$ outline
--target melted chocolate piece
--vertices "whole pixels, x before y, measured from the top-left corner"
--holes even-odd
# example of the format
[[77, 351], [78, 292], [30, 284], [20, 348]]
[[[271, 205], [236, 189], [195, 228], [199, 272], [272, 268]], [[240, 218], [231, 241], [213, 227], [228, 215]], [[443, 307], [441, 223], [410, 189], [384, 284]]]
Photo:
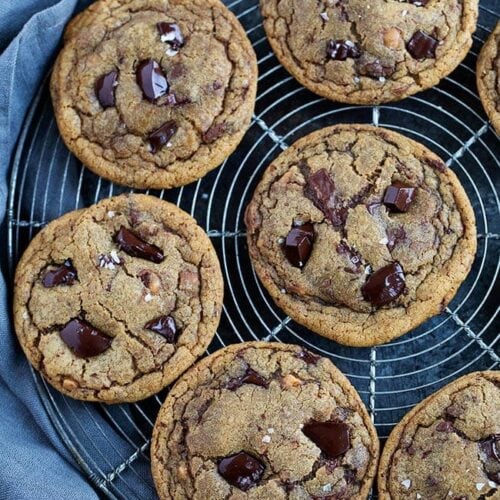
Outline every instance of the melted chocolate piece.
[[173, 343], [176, 341], [177, 329], [176, 324], [174, 320], [171, 316], [162, 316], [148, 322], [144, 326], [144, 328], [150, 330], [163, 336], [169, 343]]
[[243, 491], [245, 491], [257, 485], [264, 473], [265, 467], [261, 461], [246, 452], [242, 451], [233, 455], [221, 459], [218, 463], [218, 472], [227, 482]]
[[452, 423], [452, 422], [445, 420], [441, 422], [436, 426], [436, 430], [439, 432], [449, 433], [454, 431], [454, 427]]
[[330, 40], [327, 45], [327, 50], [326, 48], [327, 55], [330, 59], [340, 61], [344, 61], [348, 58], [359, 58], [361, 55], [361, 51], [356, 43], [349, 40]]
[[179, 26], [175, 23], [161, 22], [156, 25], [160, 34], [161, 41], [167, 43], [171, 52], [167, 55], [175, 55], [184, 45], [184, 38]]
[[500, 434], [493, 434], [479, 444], [481, 449], [489, 459], [495, 460], [500, 463]]
[[154, 131], [148, 136], [148, 140], [150, 144], [152, 153], [155, 154], [164, 146], [165, 146], [177, 131], [177, 126], [175, 121], [168, 121], [160, 127]]
[[268, 387], [268, 381], [265, 379], [258, 373], [249, 367], [248, 367], [244, 375], [238, 378], [232, 380], [227, 384], [227, 388], [231, 390], [235, 390], [245, 384], [250, 384], [266, 388]]
[[398, 181], [396, 181], [387, 188], [385, 193], [383, 202], [391, 211], [402, 212], [407, 212], [414, 200], [416, 195], [416, 188]]
[[312, 365], [316, 365], [320, 359], [320, 356], [317, 355], [305, 349], [302, 349], [296, 356], [307, 364]]
[[403, 269], [397, 261], [383, 267], [369, 276], [366, 282], [361, 289], [364, 298], [376, 306], [380, 306], [388, 304], [398, 298], [403, 292], [405, 288], [405, 281]]
[[63, 285], [68, 286], [72, 285], [77, 278], [77, 271], [73, 266], [72, 259], [67, 259], [62, 265], [55, 269], [50, 271], [46, 272], [42, 280], [42, 283], [45, 288], [51, 288], [59, 285]]
[[107, 350], [111, 345], [113, 338], [106, 335], [85, 321], [79, 319], [75, 319], [68, 322], [60, 332], [60, 336], [62, 339], [75, 355], [82, 358], [87, 358], [96, 356]]
[[394, 66], [385, 66], [379, 61], [377, 60], [371, 63], [367, 63], [359, 68], [359, 73], [362, 75], [366, 75], [375, 78], [387, 77], [394, 73]]
[[356, 471], [355, 471], [351, 469], [346, 469], [344, 473], [344, 478], [347, 484], [350, 484], [354, 482], [356, 478]]
[[334, 227], [343, 227], [347, 216], [347, 207], [342, 206], [341, 200], [337, 197], [335, 185], [328, 173], [325, 169], [321, 169], [309, 176], [304, 193], [314, 204], [330, 221]]
[[115, 89], [117, 85], [118, 72], [114, 70], [109, 73], [102, 76], [95, 82], [95, 86], [94, 88], [96, 96], [99, 102], [103, 108], [115, 107]]
[[226, 126], [225, 123], [219, 123], [211, 126], [207, 131], [203, 133], [203, 141], [206, 143], [211, 143], [213, 142], [223, 135], [226, 130]]
[[345, 241], [341, 241], [336, 248], [337, 253], [347, 256], [349, 260], [354, 267], [357, 273], [361, 271], [362, 263], [362, 259], [360, 254], [355, 250], [350, 247]]
[[293, 266], [301, 268], [304, 267], [308, 260], [313, 247], [314, 235], [314, 228], [312, 223], [308, 222], [300, 226], [292, 227], [285, 240], [284, 245], [284, 251], [288, 260]]
[[435, 58], [436, 56], [435, 52], [439, 42], [438, 40], [420, 30], [419, 30], [414, 33], [412, 37], [407, 44], [406, 48], [413, 58], [417, 60], [427, 58]]
[[145, 98], [150, 101], [153, 102], [167, 93], [169, 89], [169, 85], [166, 77], [157, 61], [150, 59], [139, 62], [136, 72], [136, 76], [137, 82], [142, 91]]
[[440, 172], [444, 172], [446, 171], [448, 167], [447, 168], [446, 164], [439, 160], [429, 159], [425, 159], [426, 163]]
[[302, 432], [310, 439], [325, 453], [328, 458], [335, 458], [347, 452], [350, 447], [350, 443], [349, 428], [347, 424], [335, 422], [319, 422], [313, 421], [303, 426]]
[[121, 250], [134, 257], [142, 258], [157, 263], [164, 261], [164, 255], [161, 249], [140, 239], [137, 235], [123, 226], [121, 226], [120, 231], [116, 234], [115, 240]]
[[446, 415], [453, 420], [457, 418], [462, 414], [462, 410], [458, 405], [454, 404], [448, 406], [445, 411]]

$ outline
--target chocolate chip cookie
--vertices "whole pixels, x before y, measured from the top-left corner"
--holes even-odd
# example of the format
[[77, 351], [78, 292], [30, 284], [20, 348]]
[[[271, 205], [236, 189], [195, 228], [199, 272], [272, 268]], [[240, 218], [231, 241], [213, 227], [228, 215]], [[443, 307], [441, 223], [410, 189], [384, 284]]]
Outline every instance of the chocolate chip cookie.
[[483, 106], [497, 134], [500, 134], [500, 82], [499, 78], [500, 66], [500, 22], [498, 22], [494, 31], [490, 36], [484, 45], [479, 55], [476, 74], [477, 80], [477, 85]]
[[89, 168], [97, 174], [118, 183], [138, 188], [169, 188], [190, 183], [216, 167], [236, 148], [248, 128], [255, 103], [257, 76], [256, 57], [243, 29], [231, 12], [218, 0], [116, 0], [99, 0], [76, 18], [67, 29], [64, 46], [56, 62], [51, 81], [51, 90], [58, 126], [68, 148]]
[[223, 283], [217, 256], [207, 236], [189, 215], [170, 203], [146, 195], [125, 195], [105, 200], [89, 208], [67, 214], [49, 224], [34, 238], [18, 264], [15, 277], [14, 306], [15, 329], [22, 347], [29, 361], [56, 389], [76, 399], [114, 403], [139, 400], [156, 393], [172, 382], [203, 353], [213, 337], [219, 322], [222, 305]]
[[433, 86], [455, 69], [464, 58], [472, 44], [472, 34], [475, 30], [478, 12], [478, 0], [372, 0], [368, 3], [364, 0], [260, 0], [265, 29], [270, 43], [278, 59], [301, 84], [317, 94], [336, 101], [359, 104], [372, 104], [399, 100]]
[[266, 170], [246, 211], [247, 238], [251, 260], [260, 279], [278, 306], [299, 323], [315, 332], [344, 344], [354, 346], [371, 346], [389, 341], [412, 329], [447, 305], [470, 270], [476, 248], [476, 234], [474, 214], [466, 194], [454, 173], [433, 153], [418, 143], [388, 130], [362, 125], [339, 125], [315, 132], [301, 139], [277, 158]]
[[160, 499], [182, 498], [210, 500], [233, 498], [274, 499], [367, 498], [376, 469], [379, 445], [375, 429], [359, 396], [344, 375], [329, 361], [293, 345], [252, 342], [228, 347], [201, 361], [178, 381], [162, 406], [155, 425], [151, 449], [153, 476]]
[[391, 433], [383, 451], [378, 476], [379, 499], [435, 499], [500, 499], [500, 372], [477, 372], [458, 379], [422, 402], [404, 417]]

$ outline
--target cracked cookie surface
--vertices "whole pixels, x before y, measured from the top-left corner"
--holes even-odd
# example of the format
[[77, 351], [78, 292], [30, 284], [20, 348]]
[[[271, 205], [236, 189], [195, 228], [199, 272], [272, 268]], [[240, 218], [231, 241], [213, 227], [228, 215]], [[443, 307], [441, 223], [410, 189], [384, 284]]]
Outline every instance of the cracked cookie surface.
[[169, 188], [190, 183], [216, 167], [237, 147], [249, 125], [255, 102], [257, 79], [256, 57], [243, 29], [232, 13], [218, 0], [99, 0], [74, 19], [66, 30], [64, 46], [57, 60], [52, 74], [51, 91], [58, 126], [66, 145], [86, 166], [99, 175], [118, 183], [139, 188]]
[[409, 498], [426, 499], [500, 499], [500, 372], [477, 372], [456, 380], [425, 400], [412, 410], [394, 429], [389, 437], [382, 454], [378, 477], [379, 495], [381, 499], [405, 499]]
[[346, 345], [365, 346], [380, 344], [402, 335], [445, 307], [469, 272], [476, 251], [476, 234], [474, 214], [466, 194], [454, 173], [433, 153], [418, 143], [391, 131], [364, 125], [339, 125], [315, 132], [299, 140], [272, 162], [265, 172], [246, 211], [247, 239], [251, 260], [260, 279], [274, 300], [291, 318], [315, 332]]
[[163, 499], [274, 499], [367, 498], [376, 469], [379, 445], [375, 429], [359, 396], [344, 375], [327, 360], [293, 345], [253, 342], [226, 347], [198, 363], [177, 382], [162, 406], [155, 425], [151, 449], [153, 475], [159, 496]]
[[478, 12], [478, 0], [373, 0], [368, 3], [364, 0], [260, 0], [265, 29], [272, 48], [282, 64], [300, 83], [315, 93], [336, 101], [363, 104], [373, 104], [399, 100], [433, 86], [454, 70], [466, 55], [472, 43], [472, 34], [475, 30]]
[[222, 276], [216, 254], [208, 237], [189, 215], [170, 203], [146, 195], [125, 195], [105, 200], [89, 208], [67, 214], [51, 223], [33, 239], [15, 270], [14, 315], [16, 332], [22, 347], [31, 364], [58, 390], [76, 399], [113, 403], [141, 400], [157, 392], [172, 382], [202, 354], [212, 339], [220, 319], [223, 290]]
[[500, 134], [500, 81], [499, 77], [500, 69], [500, 22], [498, 22], [495, 29], [484, 45], [479, 55], [476, 74], [477, 78], [477, 84], [482, 103], [491, 123], [497, 134]]

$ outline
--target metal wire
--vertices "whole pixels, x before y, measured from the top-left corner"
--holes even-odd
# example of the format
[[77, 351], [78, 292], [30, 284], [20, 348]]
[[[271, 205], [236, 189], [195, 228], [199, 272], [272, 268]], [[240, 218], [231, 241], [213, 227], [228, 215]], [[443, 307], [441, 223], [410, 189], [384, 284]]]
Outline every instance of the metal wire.
[[[453, 379], [471, 371], [498, 368], [498, 297], [500, 206], [497, 191], [499, 164], [499, 142], [487, 122], [478, 97], [474, 81], [477, 54], [499, 14], [482, 5], [473, 49], [457, 70], [437, 87], [399, 103], [371, 107], [339, 105], [317, 97], [297, 84], [280, 65], [270, 50], [262, 27], [257, 0], [236, 0], [226, 4], [234, 11], [246, 29], [258, 56], [260, 75], [256, 110], [251, 127], [240, 147], [220, 168], [193, 184], [176, 190], [146, 192], [175, 203], [192, 214], [211, 237], [220, 257], [226, 285], [226, 296], [221, 324], [208, 353], [231, 343], [258, 340], [299, 343], [331, 359], [350, 379], [364, 399], [381, 438], [386, 438], [391, 429], [412, 406]], [[246, 245], [243, 212], [263, 171], [273, 158], [298, 138], [315, 129], [341, 122], [362, 122], [396, 130], [429, 146], [457, 173], [472, 201], [478, 224], [478, 254], [471, 274], [447, 309], [409, 334], [387, 345], [358, 349], [345, 347], [312, 334], [285, 315], [275, 306], [251, 268]], [[12, 168], [8, 212], [8, 257], [12, 274], [19, 256], [35, 233], [49, 221], [67, 212], [129, 190], [97, 177], [84, 168], [65, 148], [57, 131], [45, 82], [35, 98], [20, 136]], [[149, 445], [154, 419], [167, 391], [141, 403], [109, 407], [75, 401], [62, 396], [33, 371], [39, 394], [55, 428], [91, 483], [109, 498], [155, 498], [155, 493], [149, 471]]]

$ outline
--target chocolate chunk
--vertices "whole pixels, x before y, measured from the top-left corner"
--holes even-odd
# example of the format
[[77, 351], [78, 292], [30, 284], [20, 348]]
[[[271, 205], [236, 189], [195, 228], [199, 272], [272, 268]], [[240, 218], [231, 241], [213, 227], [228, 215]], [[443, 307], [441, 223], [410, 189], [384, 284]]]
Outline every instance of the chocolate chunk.
[[312, 365], [316, 365], [320, 359], [320, 357], [305, 349], [301, 349], [301, 350], [296, 356], [307, 364]]
[[168, 46], [167, 55], [172, 56], [177, 54], [180, 48], [184, 46], [184, 38], [179, 26], [175, 23], [161, 22], [156, 25], [160, 34], [161, 41], [166, 43]]
[[340, 61], [344, 61], [348, 58], [359, 58], [361, 55], [361, 51], [356, 43], [349, 40], [330, 40], [327, 45], [326, 53], [329, 58], [335, 60]]
[[109, 73], [102, 76], [95, 82], [95, 88], [94, 86], [95, 93], [99, 102], [103, 108], [115, 107], [115, 89], [117, 85], [118, 72], [114, 70]]
[[137, 82], [142, 91], [145, 98], [150, 101], [153, 102], [167, 93], [169, 89], [169, 85], [166, 77], [157, 61], [150, 59], [139, 62], [136, 72], [136, 76]]
[[454, 404], [451, 404], [451, 405], [447, 407], [445, 411], [446, 415], [450, 417], [451, 419], [455, 419], [459, 417], [462, 413], [462, 409], [458, 405]]
[[436, 56], [435, 52], [439, 42], [438, 40], [420, 30], [419, 30], [414, 33], [412, 37], [406, 46], [408, 51], [414, 59], [435, 58]]
[[267, 380], [254, 370], [248, 367], [244, 375], [232, 380], [227, 384], [227, 388], [231, 390], [235, 390], [245, 384], [250, 384], [258, 386], [267, 388], [268, 384]]
[[370, 63], [365, 64], [359, 68], [359, 74], [369, 76], [375, 78], [379, 78], [383, 77], [384, 78], [390, 76], [394, 71], [394, 66], [385, 66], [378, 60]]
[[293, 266], [301, 268], [304, 267], [308, 260], [313, 247], [314, 235], [313, 223], [308, 222], [300, 226], [292, 227], [285, 240], [284, 245], [284, 251], [288, 260]]
[[444, 172], [448, 169], [447, 168], [446, 164], [439, 160], [436, 160], [427, 158], [425, 161], [426, 161], [426, 163], [440, 172]]
[[406, 212], [415, 199], [416, 193], [416, 188], [398, 181], [396, 181], [388, 187], [385, 193], [383, 202], [391, 211]]
[[106, 335], [85, 321], [79, 319], [75, 319], [68, 322], [60, 332], [60, 336], [63, 340], [76, 356], [83, 358], [93, 357], [102, 353], [108, 349], [112, 342], [113, 338]]
[[350, 262], [354, 267], [356, 272], [360, 272], [362, 265], [362, 259], [360, 254], [355, 250], [348, 245], [345, 241], [341, 241], [336, 248], [337, 253], [347, 256]]
[[164, 261], [164, 254], [159, 248], [142, 240], [134, 233], [123, 226], [121, 226], [120, 231], [116, 234], [115, 240], [121, 250], [134, 257], [142, 258], [157, 263]]
[[302, 432], [310, 439], [326, 454], [328, 458], [335, 458], [345, 453], [350, 447], [350, 443], [349, 428], [347, 424], [335, 422], [321, 422], [313, 421], [303, 426]]
[[405, 279], [403, 270], [401, 266], [397, 261], [383, 267], [369, 276], [366, 282], [362, 287], [361, 291], [365, 299], [374, 305], [379, 306], [385, 305], [397, 299], [403, 292], [405, 288]]
[[454, 427], [452, 423], [452, 422], [445, 420], [441, 422], [436, 426], [436, 430], [439, 432], [449, 433], [454, 431]]
[[351, 469], [346, 469], [344, 473], [344, 478], [347, 484], [349, 484], [354, 483], [354, 482], [356, 479], [356, 471], [355, 471]]
[[226, 129], [226, 125], [223, 123], [219, 123], [211, 126], [203, 135], [203, 141], [206, 143], [211, 143], [215, 141], [217, 139], [222, 136]]
[[148, 322], [144, 326], [144, 328], [152, 331], [161, 335], [166, 338], [169, 343], [174, 343], [176, 340], [177, 329], [176, 324], [174, 320], [171, 316], [162, 316]]
[[164, 146], [168, 144], [169, 141], [177, 131], [177, 126], [175, 121], [168, 121], [160, 127], [154, 131], [148, 136], [148, 140], [150, 144], [152, 153], [155, 154]]
[[60, 285], [64, 285], [68, 286], [72, 285], [77, 278], [77, 271], [73, 266], [72, 259], [67, 259], [62, 265], [53, 270], [47, 271], [42, 280], [42, 283], [45, 288], [51, 288]]
[[481, 442], [480, 447], [481, 449], [489, 459], [493, 459], [500, 463], [500, 434], [493, 434], [486, 439]]
[[341, 200], [337, 197], [335, 185], [328, 173], [325, 169], [321, 169], [309, 176], [304, 193], [314, 204], [330, 221], [334, 227], [342, 227], [345, 223], [347, 215], [347, 207], [343, 207]]
[[494, 482], [498, 484], [500, 484], [500, 471], [495, 471], [497, 472], [491, 471], [493, 472], [487, 472], [486, 474], [489, 479]]
[[218, 464], [218, 472], [228, 483], [244, 491], [256, 486], [264, 474], [265, 468], [264, 464], [259, 460], [245, 452], [243, 451], [221, 459]]
[[431, 0], [406, 0], [410, 3], [416, 6], [426, 6], [426, 4]]

